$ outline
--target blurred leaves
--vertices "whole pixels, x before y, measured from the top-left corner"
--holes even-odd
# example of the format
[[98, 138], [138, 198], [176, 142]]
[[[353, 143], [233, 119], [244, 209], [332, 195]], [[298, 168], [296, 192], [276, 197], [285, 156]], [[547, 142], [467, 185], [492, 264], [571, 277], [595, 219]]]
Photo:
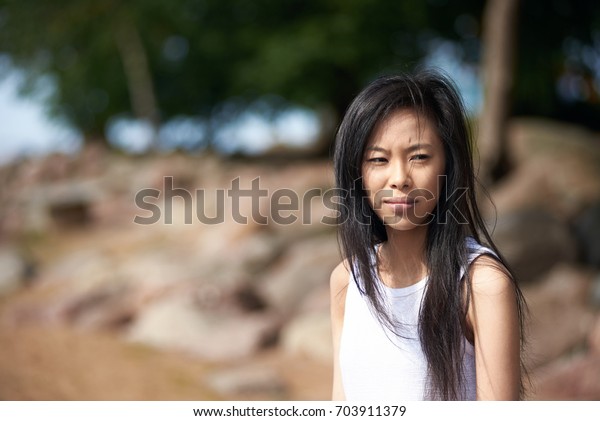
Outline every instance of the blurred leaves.
[[[226, 110], [239, 109], [259, 98], [271, 98], [278, 107], [286, 103], [314, 107], [328, 107], [340, 114], [363, 85], [377, 74], [394, 70], [410, 70], [426, 55], [432, 40], [442, 38], [454, 40], [461, 46], [462, 59], [473, 63], [479, 60], [480, 19], [483, 5], [480, 1], [427, 0], [384, 1], [364, 0], [139, 0], [64, 0], [52, 2], [37, 0], [0, 0], [0, 51], [8, 54], [16, 67], [25, 70], [28, 77], [24, 92], [32, 93], [40, 77], [50, 77], [57, 89], [46, 101], [52, 114], [65, 118], [89, 138], [103, 137], [106, 125], [111, 117], [121, 115], [165, 121], [180, 115], [209, 118]], [[517, 111], [551, 114], [564, 105], [554, 87], [565, 70], [564, 40], [576, 40], [584, 45], [597, 45], [600, 14], [595, 1], [522, 1], [518, 70], [515, 101]], [[139, 37], [140, 43], [123, 48], [124, 34]], [[592, 74], [592, 70], [580, 65], [577, 72]], [[598, 104], [589, 96], [584, 102]]]
[[[518, 32], [517, 65], [515, 80], [515, 112], [521, 114], [535, 114], [573, 121], [600, 129], [600, 48], [600, 5], [597, 1], [583, 0], [568, 1], [564, 0], [540, 1], [522, 0]], [[562, 80], [573, 76], [584, 85], [581, 94], [564, 92], [559, 89]], [[573, 45], [579, 45], [595, 52], [596, 58], [586, 62], [580, 51], [573, 54]]]

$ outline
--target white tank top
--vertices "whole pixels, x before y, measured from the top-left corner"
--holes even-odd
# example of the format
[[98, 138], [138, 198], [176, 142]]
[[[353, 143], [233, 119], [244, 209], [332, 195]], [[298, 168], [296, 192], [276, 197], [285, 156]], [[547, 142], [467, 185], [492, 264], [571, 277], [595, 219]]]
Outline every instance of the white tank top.
[[[421, 347], [418, 330], [418, 320], [421, 302], [428, 279], [424, 278], [415, 284], [405, 288], [390, 288], [381, 283], [383, 296], [386, 304], [402, 327], [402, 337], [395, 335], [382, 325], [372, 313], [366, 297], [361, 294], [351, 275], [346, 296], [345, 311], [340, 343], [339, 358], [343, 388], [347, 400], [380, 401], [392, 401], [397, 402], [423, 400], [429, 395], [426, 389], [427, 362]], [[474, 348], [465, 337], [463, 363], [465, 386], [462, 396], [463, 400], [476, 400], [476, 384]], [[477, 257], [484, 253], [494, 254], [491, 250], [480, 245], [470, 237], [466, 240], [469, 253], [469, 264]]]

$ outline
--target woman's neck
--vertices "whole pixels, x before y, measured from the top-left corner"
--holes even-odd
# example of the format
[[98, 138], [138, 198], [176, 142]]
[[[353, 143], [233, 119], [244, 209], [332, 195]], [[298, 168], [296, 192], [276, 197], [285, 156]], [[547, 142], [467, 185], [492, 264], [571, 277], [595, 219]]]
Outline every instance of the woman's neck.
[[388, 240], [381, 246], [379, 254], [379, 269], [381, 278], [385, 285], [395, 288], [399, 288], [409, 286], [417, 282], [427, 275], [425, 252], [427, 230], [427, 226], [422, 226], [406, 231], [401, 231], [388, 228], [387, 231]]

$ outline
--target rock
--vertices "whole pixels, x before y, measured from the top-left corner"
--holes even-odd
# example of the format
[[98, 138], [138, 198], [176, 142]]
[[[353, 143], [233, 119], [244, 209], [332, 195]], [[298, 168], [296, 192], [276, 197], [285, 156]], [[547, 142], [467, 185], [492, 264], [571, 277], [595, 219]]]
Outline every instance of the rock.
[[583, 262], [600, 269], [600, 201], [599, 201], [581, 214], [579, 218], [574, 223], [574, 229], [580, 245], [582, 258]]
[[329, 284], [325, 284], [317, 287], [311, 291], [303, 302], [299, 309], [299, 312], [304, 313], [326, 312], [330, 312], [330, 289]]
[[591, 353], [596, 353], [594, 354], [600, 355], [600, 314], [598, 314], [594, 323], [589, 333], [588, 338], [588, 345]]
[[224, 396], [232, 400], [244, 400], [267, 399], [272, 400], [285, 399], [287, 395], [287, 386], [279, 373], [274, 368], [255, 365], [244, 365], [225, 369], [214, 372], [204, 377], [204, 382], [217, 393]]
[[106, 167], [110, 152], [105, 146], [100, 143], [88, 143], [83, 145], [76, 160], [76, 171], [79, 177], [77, 178], [86, 177], [95, 177], [100, 175], [106, 171]]
[[491, 191], [491, 197], [496, 209], [488, 202], [484, 201], [481, 206], [487, 217], [493, 216], [496, 210], [499, 215], [520, 210], [524, 208], [536, 208], [543, 209], [562, 221], [569, 222], [573, 221], [585, 210], [600, 200], [600, 165], [587, 163], [585, 159], [572, 156], [552, 156], [533, 156], [529, 161], [516, 168], [495, 186]]
[[128, 258], [124, 260], [118, 268], [118, 274], [124, 281], [130, 284], [145, 288], [162, 288], [187, 281], [192, 281], [201, 279], [196, 271], [192, 261], [194, 258], [177, 252], [173, 247], [165, 250], [163, 246], [158, 246], [134, 253], [130, 253]]
[[548, 271], [556, 264], [562, 262], [575, 262], [577, 255], [577, 245], [567, 227], [554, 217], [542, 209], [524, 209], [513, 213], [500, 215], [492, 235], [494, 241], [514, 271], [520, 282], [530, 282], [534, 281]]
[[20, 288], [23, 284], [25, 280], [27, 269], [27, 265], [25, 261], [18, 252], [11, 248], [0, 248], [0, 296], [13, 292]]
[[498, 215], [504, 215], [516, 212], [525, 209], [538, 208], [547, 202], [555, 202], [551, 207], [544, 206], [543, 208], [555, 213], [556, 207], [556, 198], [552, 197], [551, 189], [549, 185], [546, 164], [540, 160], [534, 161], [515, 168], [496, 185], [492, 187], [491, 193], [491, 202], [487, 197], [483, 197], [481, 203], [481, 207], [486, 219], [492, 220]]
[[40, 180], [49, 181], [59, 181], [65, 179], [73, 174], [74, 161], [73, 158], [65, 154], [59, 153], [53, 153], [41, 159], [38, 165], [40, 165]]
[[[540, 119], [521, 118], [512, 120], [509, 128], [508, 147], [509, 160], [514, 168], [491, 192], [493, 201], [500, 215], [514, 212], [527, 208], [536, 208], [543, 209], [562, 221], [569, 222], [576, 220], [581, 212], [600, 200], [600, 144], [598, 136], [579, 127]], [[488, 218], [493, 215], [494, 208], [484, 201], [482, 206]]]
[[588, 271], [565, 265], [559, 265], [535, 285], [524, 286], [523, 290], [529, 309], [529, 321], [526, 332], [527, 346], [525, 355], [528, 367], [533, 368], [541, 366], [557, 358], [570, 350], [584, 345], [595, 318], [594, 310], [588, 306], [588, 302], [592, 276]]
[[94, 291], [82, 296], [74, 297], [71, 301], [59, 303], [55, 310], [59, 315], [62, 322], [70, 324], [82, 330], [98, 330], [119, 328], [125, 325], [131, 321], [141, 306], [140, 303], [136, 303], [132, 293], [123, 286], [111, 285], [107, 285], [106, 288], [98, 288]]
[[319, 235], [290, 246], [281, 259], [274, 264], [264, 276], [263, 280], [257, 285], [257, 290], [272, 307], [284, 314], [291, 314], [299, 307], [308, 294], [316, 288], [328, 285], [331, 272], [340, 260], [337, 242], [334, 235]]
[[71, 200], [52, 204], [49, 209], [52, 219], [59, 227], [82, 226], [89, 224], [91, 221], [90, 208], [90, 204], [80, 198], [71, 198]]
[[256, 284], [268, 269], [284, 252], [284, 243], [266, 227], [255, 225], [244, 225], [226, 224], [204, 227], [196, 236], [192, 243], [197, 255], [196, 262], [192, 266], [198, 278], [202, 279], [206, 283], [210, 283], [220, 290], [227, 292], [246, 288], [248, 284]]
[[541, 369], [533, 373], [534, 381], [534, 387], [533, 394], [529, 399], [538, 400], [583, 400], [596, 401], [600, 400], [600, 355], [596, 354], [581, 354], [556, 361]]
[[105, 193], [100, 183], [96, 180], [59, 181], [53, 184], [45, 184], [28, 191], [23, 199], [26, 204], [27, 220], [26, 224], [28, 229], [38, 231], [47, 228], [49, 223], [55, 224], [58, 228], [81, 227], [88, 225], [92, 220], [92, 213], [91, 209], [97, 201], [103, 200]]
[[598, 273], [594, 278], [591, 288], [590, 299], [590, 303], [593, 307], [598, 308], [600, 308], [600, 273]]
[[583, 127], [546, 119], [525, 117], [523, 118], [513, 118], [510, 122], [508, 128], [507, 146], [508, 158], [513, 165], [518, 166], [528, 162], [534, 157], [542, 155], [569, 156], [577, 156], [585, 160], [600, 162], [600, 143], [598, 143], [598, 135], [587, 130]]
[[77, 283], [75, 280], [58, 285], [44, 285], [37, 293], [37, 298], [31, 301], [17, 302], [7, 308], [5, 312], [6, 320], [15, 325], [29, 324], [48, 325], [60, 325], [86, 331], [113, 330], [120, 330], [126, 328], [142, 311], [150, 300], [155, 299], [166, 292], [152, 287], [146, 289], [141, 286], [135, 289], [115, 282], [108, 282], [104, 285], [100, 284], [85, 289], [69, 288]]
[[59, 257], [53, 262], [45, 266], [43, 275], [40, 278], [38, 284], [50, 283], [57, 284], [66, 283], [68, 291], [77, 293], [90, 291], [100, 284], [104, 284], [115, 278], [115, 261], [105, 253], [92, 246], [77, 250]]
[[[322, 222], [326, 216], [328, 220], [332, 220], [335, 213], [331, 208], [335, 205], [330, 202], [330, 195], [324, 197], [333, 185], [333, 171], [329, 163], [317, 162], [313, 163], [298, 163], [287, 166], [268, 178], [264, 183], [269, 191], [269, 215], [273, 229], [282, 235], [291, 240], [300, 236], [324, 234], [328, 232], [334, 233], [335, 228], [332, 224], [328, 225]], [[286, 211], [284, 206], [293, 202], [297, 202], [292, 210]]]
[[320, 312], [316, 313], [309, 313], [303, 314], [293, 319], [284, 329], [281, 336], [281, 341], [284, 351], [294, 355], [300, 355], [309, 357], [324, 363], [330, 363], [333, 355], [330, 317], [329, 312]]
[[119, 268], [114, 259], [92, 248], [77, 251], [67, 255], [52, 264], [47, 265], [35, 283], [29, 288], [30, 296], [38, 296], [39, 298], [27, 301], [17, 302], [10, 312], [10, 318], [17, 323], [26, 322], [44, 324], [66, 324], [89, 330], [118, 327], [127, 322], [138, 310], [145, 294], [152, 286], [139, 285], [137, 289], [119, 274]]
[[263, 313], [237, 314], [216, 309], [203, 309], [195, 305], [193, 297], [176, 295], [158, 301], [144, 309], [128, 329], [127, 338], [132, 341], [142, 343], [160, 348], [186, 352], [209, 361], [229, 361], [250, 356], [265, 346], [270, 345], [279, 329], [279, 321], [271, 314]]

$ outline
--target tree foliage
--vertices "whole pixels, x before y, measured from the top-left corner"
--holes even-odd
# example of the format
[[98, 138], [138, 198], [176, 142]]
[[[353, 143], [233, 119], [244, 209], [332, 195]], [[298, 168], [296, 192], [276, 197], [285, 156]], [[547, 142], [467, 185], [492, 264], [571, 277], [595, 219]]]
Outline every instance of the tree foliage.
[[[53, 114], [65, 118], [89, 138], [102, 137], [109, 118], [118, 115], [128, 115], [162, 122], [178, 115], [210, 117], [226, 103], [244, 104], [267, 95], [274, 101], [316, 107], [330, 107], [340, 114], [365, 82], [380, 73], [393, 70], [409, 70], [423, 58], [433, 38], [453, 39], [460, 44], [466, 61], [478, 62], [482, 2], [473, 0], [389, 0], [169, 0], [64, 0], [53, 2], [38, 0], [0, 0], [0, 52], [8, 54], [16, 67], [24, 70], [28, 76], [28, 93], [41, 76], [52, 78], [57, 89], [46, 105]], [[571, 38], [586, 46], [598, 41], [598, 8], [594, 1], [524, 1], [519, 37], [518, 73], [516, 77], [516, 110], [553, 114], [563, 103], [554, 88], [564, 69], [564, 43]], [[593, 99], [585, 98], [580, 103], [593, 104]]]
[[600, 48], [600, 3], [592, 0], [575, 0], [531, 1], [521, 1], [519, 25], [513, 113], [521, 114], [533, 114], [568, 120], [587, 125], [600, 130]]

